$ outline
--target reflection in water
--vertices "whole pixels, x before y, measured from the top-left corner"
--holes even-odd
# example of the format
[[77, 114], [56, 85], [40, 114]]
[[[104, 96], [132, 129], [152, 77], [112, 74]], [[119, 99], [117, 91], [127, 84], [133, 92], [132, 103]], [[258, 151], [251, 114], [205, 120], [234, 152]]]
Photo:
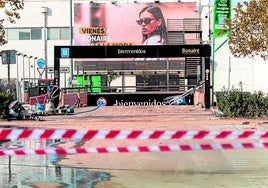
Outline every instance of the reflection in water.
[[[86, 169], [69, 167], [65, 167], [53, 164], [58, 159], [54, 156], [40, 155], [26, 155], [24, 156], [4, 156], [0, 157], [0, 182], [1, 188], [26, 187], [47, 187], [51, 186], [62, 187], [77, 187], [82, 188], [87, 187], [94, 187], [95, 184], [101, 181], [108, 181], [110, 176], [108, 173], [102, 172], [93, 172]], [[8, 144], [15, 145], [18, 147], [24, 147], [29, 149], [33, 149], [45, 147], [55, 144], [55, 141], [51, 140], [23, 140], [19, 141], [16, 141], [16, 143], [4, 142], [1, 143], [0, 147]]]

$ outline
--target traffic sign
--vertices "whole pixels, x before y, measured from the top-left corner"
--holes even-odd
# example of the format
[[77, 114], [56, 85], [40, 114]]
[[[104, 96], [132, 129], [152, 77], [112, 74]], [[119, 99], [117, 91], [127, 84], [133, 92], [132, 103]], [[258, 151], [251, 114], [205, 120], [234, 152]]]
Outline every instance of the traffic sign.
[[16, 51], [14, 50], [4, 50], [0, 52], [0, 53], [2, 57], [2, 64], [16, 64]]
[[69, 67], [60, 67], [60, 73], [69, 73], [70, 72]]
[[54, 73], [54, 67], [48, 67], [47, 70], [48, 73]]
[[45, 68], [37, 68], [38, 71], [40, 76], [42, 76], [45, 70]]
[[[70, 71], [69, 67], [60, 67], [60, 73], [69, 73]], [[48, 67], [47, 70], [48, 73], [54, 73], [54, 67]]]
[[46, 60], [42, 59], [44, 58], [39, 58], [37, 61], [37, 66], [40, 68], [42, 68], [46, 66]]

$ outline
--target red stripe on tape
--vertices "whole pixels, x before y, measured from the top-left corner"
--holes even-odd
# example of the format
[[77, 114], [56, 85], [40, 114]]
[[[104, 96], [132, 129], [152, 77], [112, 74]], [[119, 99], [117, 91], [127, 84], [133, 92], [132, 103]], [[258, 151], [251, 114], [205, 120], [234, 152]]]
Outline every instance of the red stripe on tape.
[[72, 138], [72, 136], [78, 131], [74, 130], [66, 130], [66, 132], [62, 135], [62, 139], [68, 139]]
[[150, 151], [148, 147], [146, 146], [139, 146], [138, 148], [140, 152], [149, 152]]
[[255, 148], [253, 144], [251, 143], [242, 143], [243, 147], [244, 148], [248, 149]]
[[153, 134], [150, 135], [149, 139], [156, 139], [160, 137], [165, 131], [154, 131]]
[[164, 151], [171, 151], [170, 147], [166, 145], [162, 145], [158, 147], [161, 149], [159, 150]]
[[130, 151], [126, 148], [128, 147], [118, 147], [118, 151], [121, 152], [128, 152]]
[[200, 131], [192, 138], [196, 139], [200, 139], [204, 138], [208, 133], [209, 135], [209, 131], [202, 130]]
[[191, 146], [189, 145], [180, 145], [181, 150], [186, 151], [192, 150]]
[[143, 131], [141, 130], [135, 130], [131, 132], [127, 137], [127, 139], [134, 139], [138, 137]]
[[76, 148], [76, 152], [79, 153], [88, 153], [85, 148]]
[[246, 138], [250, 137], [253, 133], [254, 135], [254, 131], [245, 131], [240, 135], [238, 137], [239, 139]]
[[65, 155], [68, 153], [64, 150], [66, 149], [60, 148], [55, 148], [55, 150], [56, 154], [61, 155]]
[[209, 144], [200, 144], [200, 147], [204, 150], [213, 150], [213, 147]]
[[7, 139], [9, 134], [12, 132], [12, 129], [2, 129], [0, 132], [0, 139]]
[[108, 153], [108, 150], [104, 147], [99, 147], [101, 148], [97, 148], [97, 151], [100, 153]]
[[92, 139], [98, 132], [98, 130], [91, 130], [87, 131], [87, 132], [83, 137], [83, 139]]
[[105, 138], [110, 139], [114, 138], [122, 131], [116, 130], [111, 130], [105, 137]]
[[225, 149], [234, 149], [233, 145], [228, 143], [224, 143], [226, 144], [221, 144], [222, 148]]
[[179, 139], [183, 137], [187, 132], [188, 131], [176, 131], [175, 135], [174, 133], [171, 138], [174, 139]]
[[32, 134], [33, 130], [34, 129], [24, 129], [20, 135], [19, 134], [18, 139], [23, 139], [27, 138]]
[[217, 139], [221, 139], [225, 138], [231, 134], [233, 132], [231, 131], [221, 131], [223, 132], [219, 132], [221, 133], [217, 135], [216, 138]]
[[16, 153], [14, 154], [19, 155], [25, 155], [26, 154], [23, 149], [17, 149], [13, 151]]
[[51, 129], [49, 130], [44, 130], [44, 132], [40, 135], [40, 139], [46, 139], [50, 137], [51, 137], [51, 135], [56, 131]]

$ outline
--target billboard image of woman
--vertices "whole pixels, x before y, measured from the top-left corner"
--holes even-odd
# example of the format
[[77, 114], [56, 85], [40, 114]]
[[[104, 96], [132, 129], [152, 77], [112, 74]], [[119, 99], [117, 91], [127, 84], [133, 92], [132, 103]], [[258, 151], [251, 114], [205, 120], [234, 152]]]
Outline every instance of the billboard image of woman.
[[137, 20], [137, 23], [141, 26], [142, 36], [142, 44], [145, 45], [162, 45], [166, 44], [167, 40], [167, 30], [165, 20], [163, 14], [161, 10], [158, 6], [151, 5], [145, 7], [140, 11], [139, 16], [139, 20]]
[[120, 3], [115, 4], [105, 3], [96, 3], [83, 2], [79, 3], [75, 3], [74, 10], [75, 17], [74, 24], [74, 45], [153, 45], [167, 45], [167, 36], [168, 28], [167, 21], [171, 19], [197, 18], [197, 13], [193, 10], [196, 10], [196, 3], [192, 2], [178, 3], [171, 2], [167, 3]]

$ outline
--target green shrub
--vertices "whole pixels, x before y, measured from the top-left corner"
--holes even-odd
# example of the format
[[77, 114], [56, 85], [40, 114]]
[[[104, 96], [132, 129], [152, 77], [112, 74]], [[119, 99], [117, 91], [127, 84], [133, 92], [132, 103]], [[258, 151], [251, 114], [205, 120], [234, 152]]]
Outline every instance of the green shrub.
[[260, 92], [255, 92], [252, 94], [249, 92], [244, 92], [240, 90], [236, 89], [232, 89], [230, 92], [226, 91], [218, 92], [216, 93], [217, 101], [219, 109], [223, 113], [225, 117], [242, 117], [253, 118], [267, 116], [268, 112], [268, 98], [263, 92], [259, 91]]
[[7, 118], [9, 111], [8, 107], [13, 100], [13, 95], [11, 94], [0, 93], [0, 102], [1, 100], [0, 107], [0, 119], [3, 119]]

